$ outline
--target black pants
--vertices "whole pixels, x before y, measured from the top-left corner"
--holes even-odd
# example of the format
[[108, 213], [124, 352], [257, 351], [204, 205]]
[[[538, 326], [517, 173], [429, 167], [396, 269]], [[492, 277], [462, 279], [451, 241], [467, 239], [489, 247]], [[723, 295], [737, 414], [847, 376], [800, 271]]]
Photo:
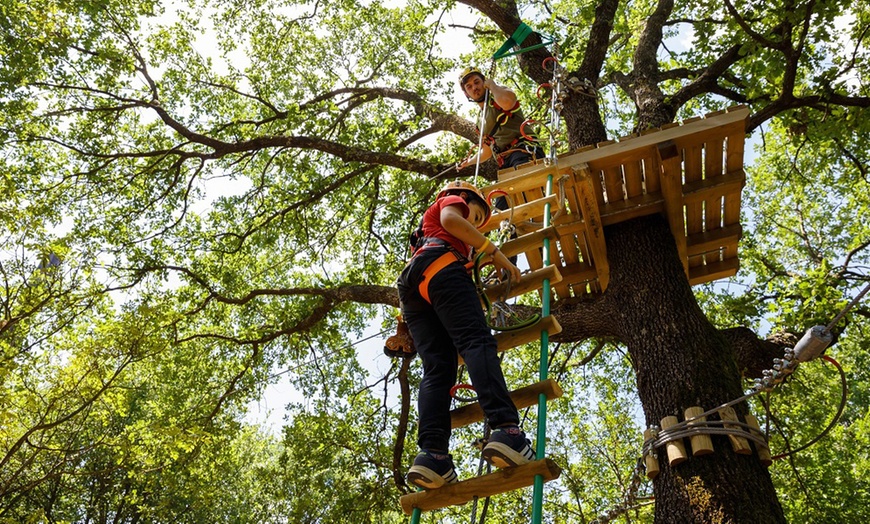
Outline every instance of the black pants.
[[423, 363], [423, 375], [418, 398], [419, 423], [418, 428], [418, 443], [421, 449], [448, 452], [451, 429], [449, 412], [451, 400], [449, 392], [457, 380], [458, 355], [462, 356], [484, 412], [492, 427], [519, 422], [518, 412], [509, 395], [496, 350], [497, 344], [486, 321], [472, 278], [460, 262], [450, 264], [435, 275], [429, 283], [430, 304], [423, 299], [418, 290], [421, 274], [431, 262], [446, 251], [442, 249], [434, 249], [417, 254], [404, 269], [397, 282], [403, 315]]
[[[533, 157], [531, 152], [523, 151], [514, 151], [505, 157], [500, 169], [515, 168], [520, 165], [533, 161]], [[508, 204], [504, 196], [497, 196], [493, 202], [496, 209], [503, 210], [508, 209]], [[541, 159], [545, 158], [544, 150], [537, 146], [534, 150], [534, 159]]]

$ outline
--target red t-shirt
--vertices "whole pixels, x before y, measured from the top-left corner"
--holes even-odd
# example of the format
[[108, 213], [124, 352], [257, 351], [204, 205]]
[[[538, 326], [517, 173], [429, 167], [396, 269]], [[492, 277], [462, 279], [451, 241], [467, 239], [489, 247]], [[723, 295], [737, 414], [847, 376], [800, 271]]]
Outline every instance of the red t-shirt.
[[455, 237], [443, 228], [440, 219], [441, 212], [444, 207], [454, 205], [460, 208], [463, 218], [467, 218], [469, 214], [469, 209], [466, 202], [459, 196], [455, 195], [448, 195], [439, 199], [427, 209], [423, 216], [422, 224], [424, 236], [438, 238], [447, 241], [452, 246], [461, 254], [467, 258], [470, 253], [470, 248], [462, 241]]

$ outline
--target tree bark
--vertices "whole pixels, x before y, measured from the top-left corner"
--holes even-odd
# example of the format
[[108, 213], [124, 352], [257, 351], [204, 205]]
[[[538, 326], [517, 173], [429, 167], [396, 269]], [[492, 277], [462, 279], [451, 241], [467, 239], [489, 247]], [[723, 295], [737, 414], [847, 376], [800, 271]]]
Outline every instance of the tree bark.
[[[621, 305], [615, 311], [616, 337], [627, 346], [635, 369], [638, 389], [648, 426], [659, 425], [662, 417], [674, 415], [682, 421], [684, 409], [698, 405], [706, 410], [743, 396], [739, 373], [729, 342], [705, 317], [695, 299], [678, 256], [674, 240], [664, 219], [658, 215], [634, 220], [608, 227], [605, 234], [612, 279], [606, 293], [607, 301]], [[714, 454], [693, 458], [671, 468], [664, 454], [659, 452], [661, 472], [654, 480], [656, 502], [655, 523], [703, 522], [708, 523], [781, 523], [785, 520], [768, 472], [755, 455], [736, 455], [726, 437], [713, 435]], [[734, 406], [741, 419], [747, 412], [746, 402]]]

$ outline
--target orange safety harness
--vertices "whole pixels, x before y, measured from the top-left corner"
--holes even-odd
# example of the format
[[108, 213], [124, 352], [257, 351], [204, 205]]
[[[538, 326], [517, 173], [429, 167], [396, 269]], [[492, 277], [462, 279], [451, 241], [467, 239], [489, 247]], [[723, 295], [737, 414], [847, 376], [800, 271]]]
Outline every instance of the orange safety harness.
[[502, 150], [495, 145], [495, 135], [502, 125], [506, 124], [513, 115], [521, 106], [518, 100], [511, 109], [505, 109], [501, 107], [492, 99], [489, 104], [493, 109], [502, 112], [495, 117], [495, 121], [492, 129], [484, 137], [484, 142], [492, 149], [495, 154], [495, 159], [499, 167], [503, 167], [506, 157], [515, 152], [525, 152], [531, 154], [533, 160], [536, 160], [535, 156], [535, 146], [534, 141], [537, 139], [532, 135], [528, 135], [522, 130], [526, 122], [524, 122], [520, 129], [521, 136], [515, 138]]
[[418, 287], [420, 294], [426, 302], [431, 303], [429, 295], [429, 284], [435, 275], [450, 264], [458, 260], [455, 253], [448, 251], [433, 261], [423, 272], [421, 281]]
[[469, 270], [473, 267], [473, 262], [469, 261], [451, 246], [445, 240], [433, 237], [420, 237], [414, 250], [414, 257], [429, 246], [444, 248], [445, 246], [448, 250], [429, 264], [423, 272], [418, 288], [419, 293], [427, 302], [431, 304], [431, 300], [429, 296], [429, 284], [437, 273], [452, 263], [457, 261], [463, 262], [466, 269]]

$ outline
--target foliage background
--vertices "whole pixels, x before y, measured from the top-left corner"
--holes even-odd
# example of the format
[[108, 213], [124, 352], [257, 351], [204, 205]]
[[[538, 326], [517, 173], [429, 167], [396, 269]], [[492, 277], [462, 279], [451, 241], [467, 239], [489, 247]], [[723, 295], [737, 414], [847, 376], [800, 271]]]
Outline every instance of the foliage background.
[[[469, 150], [456, 121], [432, 125], [445, 115], [473, 116], [456, 91], [452, 73], [467, 61], [481, 63], [504, 38], [489, 21], [452, 2], [229, 2], [83, 1], [8, 1], [0, 7], [3, 41], [0, 51], [0, 231], [4, 243], [0, 260], [0, 522], [401, 522], [392, 456], [399, 422], [399, 365], [381, 354], [377, 343], [353, 345], [367, 334], [392, 328], [394, 308], [362, 293], [347, 301], [347, 285], [391, 286], [405, 258], [405, 236], [440, 183], [427, 178]], [[764, 334], [828, 323], [867, 280], [868, 208], [867, 108], [829, 105], [830, 118], [803, 110], [786, 111], [753, 133], [757, 156], [747, 168], [740, 273], [736, 279], [696, 288], [698, 299], [719, 327], [746, 325]], [[592, 340], [558, 345], [551, 366], [567, 395], [552, 406], [548, 450], [566, 471], [547, 491], [547, 515], [552, 522], [587, 522], [623, 506], [617, 521], [652, 522], [650, 487], [644, 482], [635, 496], [627, 495], [642, 441], [631, 364], [623, 349], [607, 341]], [[862, 302], [851, 312], [838, 343], [829, 351], [845, 368], [850, 393], [844, 414], [826, 439], [770, 468], [790, 522], [844, 522], [868, 517], [870, 476], [870, 407], [867, 384], [868, 309]], [[867, 7], [820, 1], [807, 42], [807, 75], [796, 80], [805, 90], [849, 88], [867, 98]], [[826, 426], [840, 398], [839, 376], [830, 366], [813, 361], [769, 398], [773, 451], [806, 443]], [[619, 72], [631, 69], [632, 49], [653, 2], [621, 4], [599, 94], [609, 134], [622, 137], [634, 127], [635, 107], [619, 88]], [[717, 2], [677, 4], [673, 19], [726, 19], [727, 23], [695, 23], [691, 47], [675, 47], [687, 26], [669, 25], [672, 45], [659, 52], [662, 66], [695, 68], [745, 36]], [[521, 3], [521, 15], [542, 32], [558, 34], [566, 68], [578, 64], [595, 8], [590, 2]], [[783, 69], [773, 54], [760, 48], [725, 77], [725, 83], [759, 105]], [[251, 422], [250, 409], [277, 380], [287, 380], [295, 392], [279, 434]], [[442, 55], [450, 15], [476, 21], [471, 52], [458, 60]], [[487, 523], [527, 518], [530, 493], [502, 495], [487, 508]], [[537, 370], [535, 347], [512, 352], [504, 363], [511, 387], [525, 385]], [[466, 476], [478, 466], [472, 446], [480, 427], [457, 432], [455, 455]], [[534, 88], [511, 62], [500, 63], [498, 75], [534, 108]], [[731, 103], [708, 95], [683, 106], [678, 119], [703, 114]], [[783, 9], [746, 2], [755, 27], [775, 26]], [[443, 521], [465, 521], [469, 507], [443, 510]], [[413, 453], [413, 426], [400, 463], [408, 464]], [[409, 368], [411, 390], [419, 378], [419, 361]]]

